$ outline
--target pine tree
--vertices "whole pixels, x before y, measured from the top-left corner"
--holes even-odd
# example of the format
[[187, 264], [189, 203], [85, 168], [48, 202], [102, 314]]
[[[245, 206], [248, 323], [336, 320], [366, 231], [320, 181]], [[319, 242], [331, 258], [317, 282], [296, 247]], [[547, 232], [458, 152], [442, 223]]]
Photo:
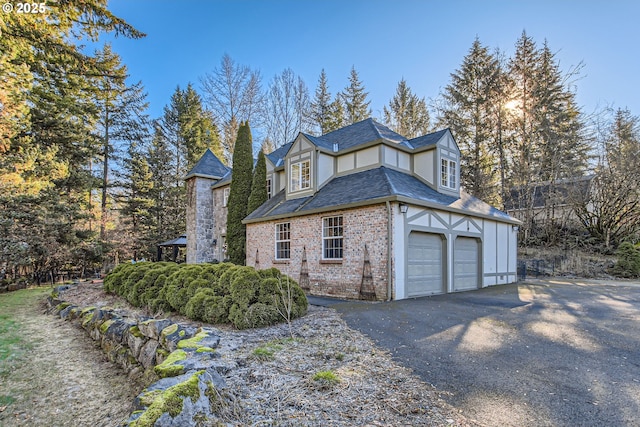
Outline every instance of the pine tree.
[[389, 103], [389, 108], [383, 106], [384, 117], [386, 125], [396, 132], [408, 138], [412, 138], [429, 133], [430, 119], [425, 100], [417, 97], [407, 85], [403, 78], [398, 84], [395, 95]]
[[100, 109], [98, 122], [101, 142], [101, 154], [98, 158], [102, 164], [101, 191], [100, 238], [103, 242], [106, 238], [106, 225], [108, 221], [108, 213], [107, 204], [111, 187], [110, 179], [112, 163], [117, 160], [123, 144], [128, 144], [132, 141], [139, 141], [147, 137], [148, 119], [145, 112], [148, 106], [145, 100], [146, 96], [142, 89], [141, 83], [131, 86], [126, 85], [127, 71], [126, 67], [122, 64], [119, 56], [112, 51], [108, 43], [102, 50], [96, 53], [96, 58], [106, 73], [94, 78], [95, 84], [95, 98]]
[[241, 222], [247, 216], [247, 208], [253, 177], [252, 138], [249, 123], [246, 122], [240, 125], [233, 155], [232, 178], [228, 202], [227, 229], [227, 236], [228, 248], [227, 253], [231, 262], [240, 265], [244, 265], [246, 261], [246, 225]]
[[261, 150], [258, 155], [258, 158], [254, 169], [250, 196], [248, 200], [247, 215], [251, 213], [265, 202], [267, 201], [268, 197], [266, 185], [266, 161], [264, 152]]
[[[0, 22], [0, 64], [4, 73], [0, 85], [0, 101], [3, 107], [0, 113], [0, 205], [31, 209], [31, 215], [16, 217], [4, 208], [0, 213], [0, 224], [11, 217], [14, 229], [4, 238], [29, 249], [20, 255], [30, 262], [36, 276], [55, 271], [65, 264], [83, 264], [85, 252], [76, 249], [92, 239], [90, 231], [85, 229], [90, 214], [87, 196], [95, 184], [90, 172], [91, 160], [99, 155], [100, 141], [95, 134], [100, 109], [92, 95], [94, 78], [109, 72], [108, 68], [73, 44], [74, 40], [97, 40], [99, 34], [105, 31], [136, 38], [144, 35], [106, 9], [106, 0], [57, 2], [55, 6], [48, 5], [46, 20], [39, 14], [4, 14]], [[4, 114], [16, 114], [15, 119]]]
[[459, 69], [451, 75], [451, 82], [445, 89], [444, 97], [446, 104], [441, 113], [441, 123], [451, 128], [461, 149], [461, 184], [474, 196], [491, 203], [496, 203], [499, 199], [497, 184], [498, 178], [496, 161], [490, 150], [494, 140], [493, 103], [495, 99], [494, 93], [499, 70], [497, 59], [476, 38]]
[[329, 91], [326, 74], [324, 69], [322, 69], [315, 92], [314, 98], [311, 103], [311, 121], [319, 129], [320, 135], [322, 135], [334, 129], [330, 129], [331, 115], [331, 95]]
[[349, 85], [344, 90], [341, 95], [344, 103], [346, 116], [345, 119], [347, 125], [361, 121], [370, 117], [371, 115], [371, 111], [369, 107], [371, 101], [367, 101], [368, 92], [365, 92], [364, 86], [360, 80], [357, 72], [354, 67], [352, 67], [349, 79]]
[[186, 150], [186, 169], [190, 169], [199, 159], [208, 147], [217, 156], [222, 157], [223, 152], [217, 127], [211, 114], [204, 109], [200, 95], [196, 92], [191, 83], [189, 83], [184, 91], [181, 92], [181, 98], [178, 110], [179, 131]]
[[124, 221], [127, 226], [127, 242], [131, 249], [131, 256], [135, 261], [142, 258], [151, 259], [155, 256], [156, 234], [157, 230], [153, 210], [155, 203], [153, 196], [153, 175], [146, 154], [138, 148], [138, 144], [134, 142], [129, 147], [124, 165], [124, 188], [121, 213], [124, 217]]
[[347, 125], [345, 118], [345, 112], [344, 105], [342, 101], [342, 98], [339, 93], [334, 100], [330, 105], [329, 110], [329, 115], [326, 124], [326, 128], [324, 134], [341, 128]]

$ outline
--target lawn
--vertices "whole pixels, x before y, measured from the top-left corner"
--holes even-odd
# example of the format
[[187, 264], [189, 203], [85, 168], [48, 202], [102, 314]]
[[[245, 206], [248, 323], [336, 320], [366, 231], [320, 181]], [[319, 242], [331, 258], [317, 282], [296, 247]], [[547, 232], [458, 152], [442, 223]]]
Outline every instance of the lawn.
[[[50, 288], [39, 288], [22, 290], [0, 294], [0, 382], [4, 382], [32, 347], [31, 342], [22, 335], [21, 331], [20, 314], [25, 312], [28, 307], [38, 303], [50, 290]], [[10, 395], [4, 395], [8, 390], [0, 391], [0, 411], [5, 407], [13, 402], [14, 398]]]

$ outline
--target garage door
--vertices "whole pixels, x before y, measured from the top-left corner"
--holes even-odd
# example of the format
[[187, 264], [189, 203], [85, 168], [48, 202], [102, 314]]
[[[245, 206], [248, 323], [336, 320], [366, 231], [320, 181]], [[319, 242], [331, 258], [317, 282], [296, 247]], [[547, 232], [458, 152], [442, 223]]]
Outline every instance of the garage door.
[[408, 257], [407, 261], [408, 279], [406, 289], [406, 297], [412, 297], [435, 294], [444, 292], [443, 277], [443, 241], [440, 235], [420, 232], [411, 232], [409, 236], [408, 247]]
[[454, 256], [454, 291], [462, 291], [466, 290], [477, 289], [479, 284], [479, 279], [478, 275], [479, 269], [479, 242], [477, 239], [465, 237], [459, 237], [455, 239]]

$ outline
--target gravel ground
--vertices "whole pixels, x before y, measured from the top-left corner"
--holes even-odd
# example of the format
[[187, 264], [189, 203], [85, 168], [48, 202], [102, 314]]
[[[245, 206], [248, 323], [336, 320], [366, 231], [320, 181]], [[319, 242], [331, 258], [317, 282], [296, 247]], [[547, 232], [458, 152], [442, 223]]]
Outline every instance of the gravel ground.
[[[445, 395], [392, 360], [390, 354], [376, 347], [371, 340], [348, 326], [333, 309], [311, 306], [307, 315], [293, 322], [291, 332], [286, 325], [242, 331], [221, 327], [221, 355], [231, 369], [223, 375], [235, 400], [221, 411], [230, 425], [281, 426], [478, 426], [444, 401]], [[34, 339], [34, 353], [10, 379], [11, 388], [24, 391], [24, 397], [10, 406], [0, 417], [0, 425], [115, 426], [129, 414], [134, 397], [141, 390], [141, 386], [129, 380], [124, 372], [105, 361], [100, 352], [82, 330], [53, 317], [42, 314], [40, 307], [29, 310], [22, 319], [26, 333]], [[116, 296], [103, 294], [100, 283], [85, 283], [63, 294], [62, 298], [81, 306], [96, 305], [135, 310]], [[314, 380], [314, 374], [330, 372], [336, 376], [336, 382]], [[177, 316], [174, 320], [185, 321]]]

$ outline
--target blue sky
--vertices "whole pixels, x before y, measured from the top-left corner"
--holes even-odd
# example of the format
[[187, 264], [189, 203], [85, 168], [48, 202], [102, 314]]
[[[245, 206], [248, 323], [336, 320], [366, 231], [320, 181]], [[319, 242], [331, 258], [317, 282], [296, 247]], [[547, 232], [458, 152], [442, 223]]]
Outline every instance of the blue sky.
[[149, 96], [151, 118], [159, 117], [177, 86], [185, 87], [190, 81], [199, 89], [199, 78], [219, 66], [222, 56], [227, 52], [235, 62], [260, 70], [265, 87], [274, 75], [289, 67], [305, 81], [312, 97], [321, 69], [325, 69], [332, 95], [346, 87], [351, 66], [355, 67], [369, 95], [374, 118], [382, 117], [382, 109], [390, 100], [400, 79], [404, 78], [414, 93], [429, 100], [436, 97], [449, 82], [450, 76], [460, 65], [476, 36], [489, 48], [501, 48], [508, 56], [513, 53], [515, 44], [524, 29], [540, 46], [546, 39], [565, 71], [583, 62], [584, 66], [577, 84], [577, 99], [586, 114], [608, 105], [630, 109], [634, 115], [640, 115], [640, 90], [637, 82], [640, 71], [640, 2], [633, 0], [550, 0], [505, 1], [491, 0], [421, 0], [208, 0], [110, 0], [108, 9], [148, 35], [142, 40], [103, 37], [101, 41], [111, 40], [114, 49], [123, 59], [129, 70], [131, 81], [142, 81]]

